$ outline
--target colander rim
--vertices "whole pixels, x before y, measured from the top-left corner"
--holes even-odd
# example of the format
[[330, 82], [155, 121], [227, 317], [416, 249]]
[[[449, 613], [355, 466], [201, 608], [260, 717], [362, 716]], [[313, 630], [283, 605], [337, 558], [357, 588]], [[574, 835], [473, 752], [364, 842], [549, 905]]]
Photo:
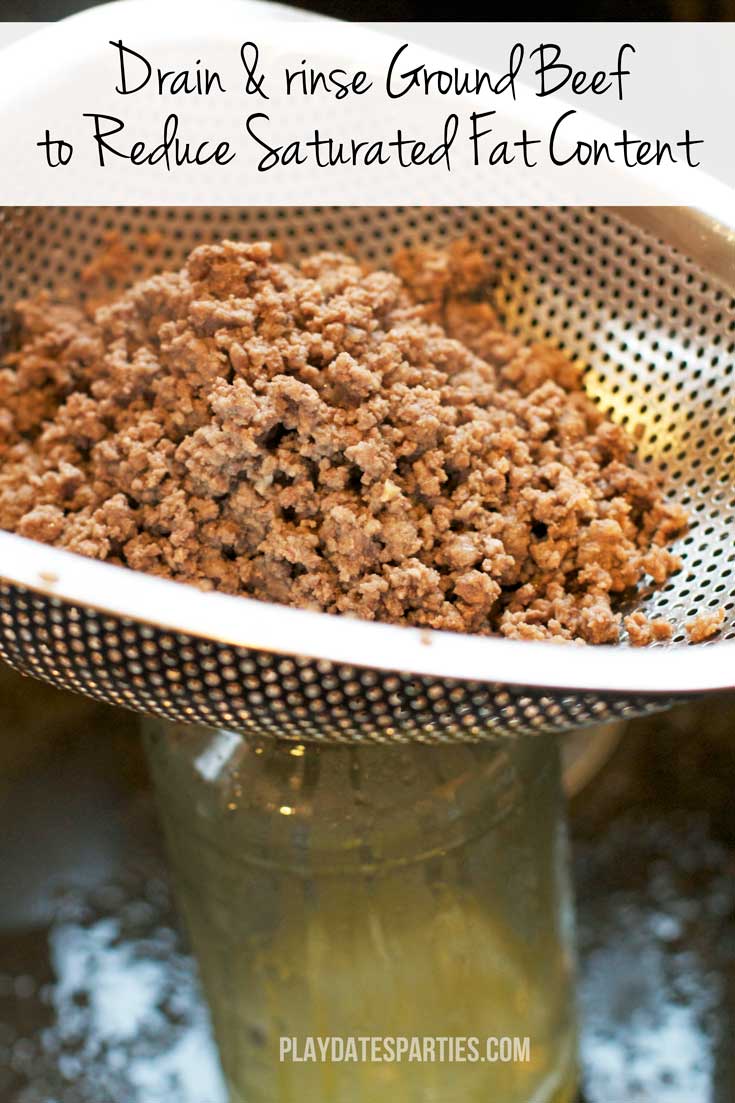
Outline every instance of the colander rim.
[[92, 559], [7, 532], [0, 532], [0, 581], [27, 589], [55, 603], [94, 609], [102, 615], [228, 646], [398, 673], [571, 692], [671, 695], [720, 691], [735, 688], [735, 641], [715, 641], [706, 645], [676, 644], [637, 649], [623, 644], [589, 646], [547, 641], [523, 641], [380, 623], [327, 613], [300, 609], [236, 595], [201, 591], [190, 585]]

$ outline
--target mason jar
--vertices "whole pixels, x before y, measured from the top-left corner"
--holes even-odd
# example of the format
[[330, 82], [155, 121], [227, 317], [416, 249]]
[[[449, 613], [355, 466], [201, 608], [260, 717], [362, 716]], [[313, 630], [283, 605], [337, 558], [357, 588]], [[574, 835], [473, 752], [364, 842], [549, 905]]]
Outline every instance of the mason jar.
[[231, 1103], [515, 1103], [569, 1103], [576, 1085], [572, 912], [557, 737], [539, 735], [479, 744], [429, 746], [417, 744], [328, 746], [247, 737], [234, 732], [147, 721], [146, 741], [178, 890], [211, 1013]]

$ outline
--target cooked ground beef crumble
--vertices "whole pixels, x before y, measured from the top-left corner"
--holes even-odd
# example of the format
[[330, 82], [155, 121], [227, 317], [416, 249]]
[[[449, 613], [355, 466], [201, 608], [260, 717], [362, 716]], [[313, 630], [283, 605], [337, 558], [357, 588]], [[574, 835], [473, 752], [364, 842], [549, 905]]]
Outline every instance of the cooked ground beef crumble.
[[[681, 563], [666, 547], [687, 525], [683, 508], [666, 502], [656, 480], [636, 466], [627, 432], [611, 423], [583, 393], [578, 369], [558, 350], [525, 343], [504, 331], [488, 301], [488, 270], [482, 256], [461, 243], [444, 250], [401, 253], [391, 271], [369, 271], [349, 257], [326, 252], [289, 265], [276, 258], [270, 245], [226, 242], [195, 249], [182, 269], [149, 278], [87, 316], [82, 309], [40, 301], [17, 304], [18, 341], [0, 367], [0, 526], [41, 541], [209, 589], [384, 621], [527, 639], [557, 638], [595, 643], [617, 641], [622, 625], [613, 603], [643, 579], [661, 586]], [[668, 628], [636, 615], [625, 622], [633, 644], [670, 636]]]
[[718, 634], [725, 622], [725, 610], [723, 606], [713, 610], [707, 610], [686, 623], [685, 629], [691, 643], [700, 643]]

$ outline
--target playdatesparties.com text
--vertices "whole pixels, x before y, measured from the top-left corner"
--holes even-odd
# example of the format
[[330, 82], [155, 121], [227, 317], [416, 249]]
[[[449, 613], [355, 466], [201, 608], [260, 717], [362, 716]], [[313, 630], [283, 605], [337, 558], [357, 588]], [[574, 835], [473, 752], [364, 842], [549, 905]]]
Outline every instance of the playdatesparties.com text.
[[428, 1063], [437, 1062], [460, 1063], [528, 1063], [531, 1059], [531, 1038], [518, 1036], [416, 1036], [412, 1037], [368, 1036], [309, 1036], [302, 1038], [283, 1036], [279, 1039], [279, 1058], [281, 1062], [304, 1063]]

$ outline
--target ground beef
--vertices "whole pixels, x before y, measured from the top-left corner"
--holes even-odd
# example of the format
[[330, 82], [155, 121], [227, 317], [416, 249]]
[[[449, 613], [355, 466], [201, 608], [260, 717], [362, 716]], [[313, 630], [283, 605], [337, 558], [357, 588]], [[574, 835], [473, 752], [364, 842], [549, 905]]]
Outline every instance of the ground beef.
[[687, 622], [685, 626], [690, 642], [695, 643], [701, 642], [710, 638], [718, 633], [724, 624], [725, 616], [724, 607], [701, 613], [691, 621]]
[[[488, 300], [488, 266], [467, 246], [402, 253], [393, 272], [368, 270], [348, 257], [325, 252], [290, 265], [277, 259], [269, 245], [225, 243], [195, 249], [182, 269], [149, 278], [92, 313], [46, 301], [21, 302], [16, 309], [19, 341], [0, 366], [0, 527], [67, 549], [209, 589], [383, 621], [527, 639], [557, 638], [598, 643], [618, 640], [622, 623], [614, 602], [641, 581], [660, 586], [681, 564], [665, 547], [687, 526], [684, 509], [666, 502], [654, 478], [636, 466], [629, 437], [585, 397], [577, 367], [549, 346], [529, 345], [504, 331]], [[627, 626], [634, 643], [650, 630], [634, 619]]]
[[624, 618], [624, 624], [630, 643], [634, 646], [645, 646], [651, 643], [671, 640], [673, 633], [673, 626], [662, 618], [650, 619], [639, 611]]

